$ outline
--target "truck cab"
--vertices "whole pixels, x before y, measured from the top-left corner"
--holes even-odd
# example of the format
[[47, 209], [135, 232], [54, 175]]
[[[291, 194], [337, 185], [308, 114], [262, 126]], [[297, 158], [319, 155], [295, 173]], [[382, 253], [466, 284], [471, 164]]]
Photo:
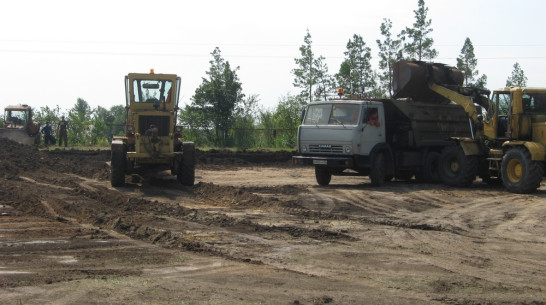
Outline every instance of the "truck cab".
[[350, 170], [355, 174], [368, 175], [372, 164], [371, 156], [373, 150], [386, 141], [385, 120], [385, 113], [383, 103], [378, 100], [343, 100], [342, 99], [311, 103], [305, 111], [302, 122], [298, 129], [298, 151], [301, 155], [293, 157], [293, 164], [298, 165], [311, 165], [315, 166], [317, 181], [321, 186], [329, 184], [332, 174], [343, 174], [345, 170]]

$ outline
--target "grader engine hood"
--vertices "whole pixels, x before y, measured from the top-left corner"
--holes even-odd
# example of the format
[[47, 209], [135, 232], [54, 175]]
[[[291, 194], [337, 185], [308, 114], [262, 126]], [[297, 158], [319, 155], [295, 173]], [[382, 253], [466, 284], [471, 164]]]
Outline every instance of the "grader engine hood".
[[135, 147], [137, 153], [147, 153], [152, 154], [168, 153], [172, 151], [172, 123], [171, 116], [167, 115], [153, 115], [150, 113], [139, 115], [137, 120], [138, 124], [137, 142]]

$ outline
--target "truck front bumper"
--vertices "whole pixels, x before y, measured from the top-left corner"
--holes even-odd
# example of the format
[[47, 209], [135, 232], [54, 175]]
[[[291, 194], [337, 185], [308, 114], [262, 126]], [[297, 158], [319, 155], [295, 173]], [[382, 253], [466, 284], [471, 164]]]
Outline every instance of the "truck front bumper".
[[354, 164], [353, 158], [347, 157], [342, 157], [308, 156], [292, 156], [293, 165], [305, 165], [324, 166], [342, 168], [352, 168]]

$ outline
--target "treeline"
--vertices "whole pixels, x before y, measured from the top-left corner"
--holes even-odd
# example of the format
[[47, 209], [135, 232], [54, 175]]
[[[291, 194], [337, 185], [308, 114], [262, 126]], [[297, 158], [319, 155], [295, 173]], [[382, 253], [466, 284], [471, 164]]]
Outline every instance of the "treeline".
[[[392, 33], [393, 25], [391, 19], [384, 19], [380, 26], [381, 38], [376, 40], [379, 63], [377, 68], [373, 68], [371, 48], [360, 34], [355, 34], [348, 40], [343, 61], [335, 74], [330, 73], [324, 57], [313, 53], [312, 37], [308, 29], [304, 37], [304, 42], [299, 48], [301, 57], [294, 59], [295, 67], [291, 72], [294, 77], [293, 85], [301, 91], [296, 94], [281, 97], [275, 109], [264, 109], [259, 106], [259, 97], [255, 95], [245, 95], [237, 74], [239, 67], [232, 68], [229, 62], [224, 59], [219, 48], [215, 48], [211, 54], [210, 67], [191, 99], [191, 103], [180, 110], [178, 124], [184, 126], [184, 140], [194, 141], [197, 146], [255, 148], [295, 148], [302, 109], [309, 102], [326, 99], [328, 93], [335, 92], [338, 87], [342, 87], [345, 93], [362, 97], [389, 98], [393, 96], [392, 83], [392, 71], [394, 63], [401, 59], [409, 60], [432, 61], [438, 56], [431, 34], [433, 29], [424, 0], [418, 0], [418, 7], [414, 10], [415, 22], [397, 34]], [[86, 101], [78, 99], [76, 105], [68, 111], [67, 119], [70, 125], [68, 132], [69, 142], [73, 144], [88, 145], [107, 145], [112, 136], [124, 133], [123, 126], [125, 118], [124, 106], [113, 106], [109, 110], [100, 106], [92, 110]], [[464, 86], [485, 88], [487, 84], [487, 75], [479, 73], [471, 39], [466, 37], [455, 66], [464, 73]], [[52, 121], [54, 130], [60, 116], [59, 107], [52, 109], [47, 106], [40, 108], [35, 117], [43, 124], [47, 121]], [[527, 79], [517, 61], [511, 74], [506, 81], [507, 86], [525, 86]]]
[[[186, 136], [200, 145], [214, 146], [261, 147], [294, 147], [302, 108], [309, 102], [325, 99], [339, 87], [343, 87], [345, 93], [362, 97], [389, 98], [393, 96], [393, 65], [400, 60], [433, 61], [438, 55], [438, 51], [434, 48], [432, 21], [427, 17], [428, 9], [423, 0], [418, 0], [418, 8], [414, 10], [415, 22], [396, 35], [392, 34], [392, 21], [385, 18], [380, 26], [382, 39], [376, 40], [378, 50], [379, 65], [376, 70], [372, 66], [372, 56], [371, 49], [362, 36], [355, 33], [347, 43], [343, 61], [337, 73], [331, 74], [323, 56], [313, 53], [311, 33], [307, 30], [303, 43], [299, 49], [301, 57], [295, 59], [295, 67], [292, 71], [294, 87], [300, 89], [299, 94], [283, 97], [274, 111], [259, 110], [257, 96], [245, 96], [237, 75], [239, 67], [231, 68], [230, 63], [222, 58], [220, 49], [216, 48], [211, 54], [213, 58], [210, 62], [210, 67], [191, 99], [191, 104], [184, 107], [180, 116], [182, 124], [186, 125]], [[479, 73], [471, 39], [466, 37], [455, 66], [464, 73], [464, 86], [485, 88], [487, 84], [487, 75]], [[507, 81], [506, 86], [516, 85], [525, 86], [527, 80], [518, 63], [514, 63], [514, 71]]]
[[[85, 100], [78, 98], [76, 103], [68, 112], [65, 117], [69, 125], [68, 132], [68, 139], [69, 145], [109, 146], [111, 140], [113, 135], [120, 135], [124, 134], [125, 111], [125, 107], [120, 105], [113, 106], [109, 109], [99, 106], [95, 108], [91, 108]], [[34, 109], [34, 120], [40, 123], [42, 127], [49, 121], [55, 134], [58, 134], [58, 123], [63, 115], [59, 106], [52, 108], [46, 106], [39, 109]]]

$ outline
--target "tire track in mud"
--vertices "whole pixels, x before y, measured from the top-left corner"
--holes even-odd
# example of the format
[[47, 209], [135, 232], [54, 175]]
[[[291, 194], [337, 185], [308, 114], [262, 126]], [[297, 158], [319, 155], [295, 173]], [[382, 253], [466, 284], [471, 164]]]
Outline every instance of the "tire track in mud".
[[[83, 177], [77, 182], [80, 186], [72, 188], [64, 188], [62, 193], [35, 194], [44, 208], [39, 214], [64, 221], [76, 222], [82, 225], [90, 224], [103, 230], [113, 230], [131, 238], [170, 248], [180, 248], [195, 252], [202, 252], [240, 261], [260, 263], [260, 254], [279, 245], [286, 246], [292, 242], [306, 240], [317, 242], [335, 242], [355, 240], [346, 234], [322, 228], [314, 228], [289, 224], [262, 225], [244, 213], [239, 217], [227, 216], [233, 207], [238, 210], [248, 208], [278, 209], [279, 203], [277, 198], [254, 195], [256, 191], [261, 192], [276, 193], [278, 189], [246, 189], [208, 185], [197, 185], [192, 188], [184, 188], [179, 190], [185, 198], [189, 196], [193, 202], [202, 202], [203, 208], [185, 208], [183, 204], [138, 198], [104, 186], [100, 183]], [[28, 212], [33, 210], [19, 206]]]
[[[498, 285], [505, 285], [498, 278], [500, 273], [512, 283], [519, 283], [510, 289], [521, 292], [538, 293], [537, 289], [528, 285], [529, 281], [539, 283], [545, 280], [536, 272], [526, 272], [521, 270], [546, 270], [546, 262], [538, 263], [531, 258], [540, 256], [546, 242], [546, 226], [543, 221], [546, 217], [543, 194], [522, 195], [485, 189], [454, 189], [438, 185], [433, 191], [413, 188], [396, 189], [396, 201], [390, 200], [394, 195], [388, 193], [389, 189], [360, 190], [341, 188], [329, 189], [325, 192], [311, 192], [317, 202], [329, 201], [329, 211], [335, 211], [331, 206], [340, 205], [354, 205], [353, 214], [346, 218], [365, 224], [369, 223], [388, 226], [381, 230], [389, 241], [385, 243], [400, 249], [421, 249], [429, 264], [456, 274], [483, 280], [479, 285], [493, 289]], [[425, 207], [421, 209], [412, 208], [400, 203], [424, 203]], [[512, 249], [513, 243], [521, 243], [522, 249]], [[473, 193], [472, 200], [468, 199], [468, 191]], [[363, 200], [357, 200], [364, 195], [368, 197]], [[528, 252], [529, 259], [525, 258], [524, 252]], [[368, 207], [375, 204], [381, 208]]]

